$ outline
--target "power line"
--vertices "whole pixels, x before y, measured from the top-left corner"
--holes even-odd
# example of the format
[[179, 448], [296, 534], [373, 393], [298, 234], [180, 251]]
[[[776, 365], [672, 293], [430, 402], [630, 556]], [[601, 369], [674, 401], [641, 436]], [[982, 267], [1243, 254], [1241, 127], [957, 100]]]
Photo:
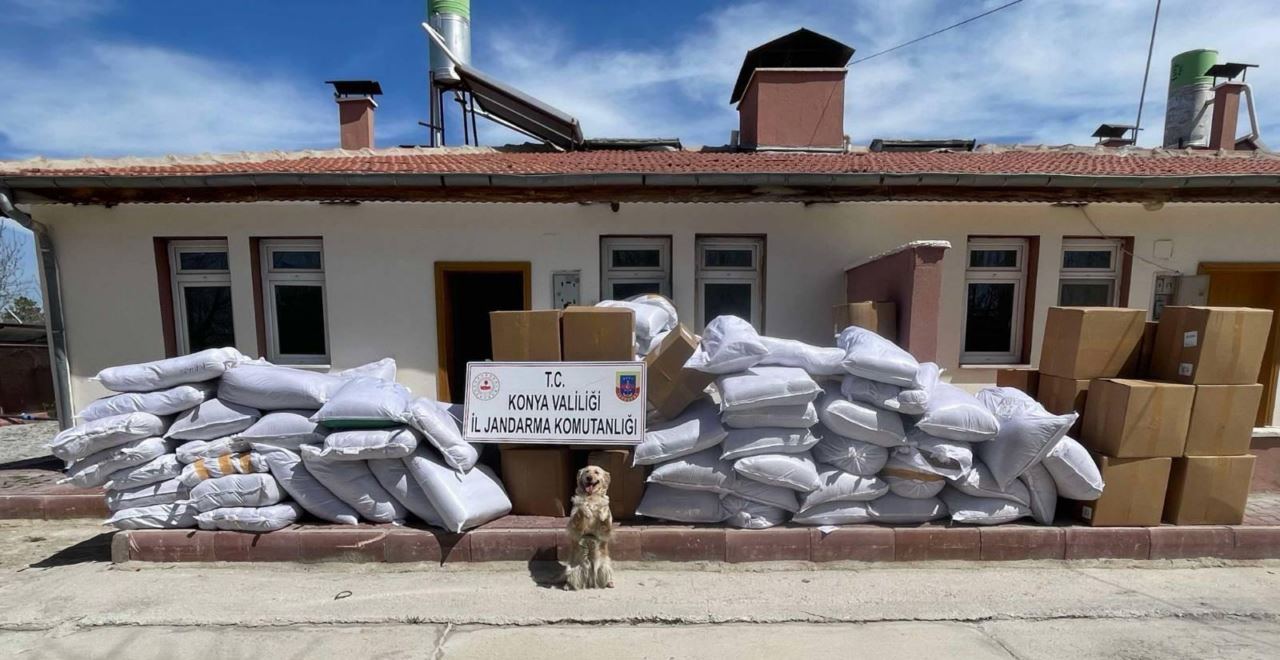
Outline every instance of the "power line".
[[922, 36], [881, 51], [877, 52], [865, 57], [853, 60], [850, 64], [857, 64], [919, 42], [929, 38], [953, 29], [1021, 3], [1024, 0], [1013, 0], [1013, 1], [964, 20]]
[[1145, 101], [1145, 94], [1148, 82], [1149, 75], [1161, 4], [1161, 0], [1156, 0], [1156, 6], [1146, 62], [1146, 67], [1144, 74], [1133, 138], [1135, 147], [1136, 146], [1141, 126], [1142, 113]]

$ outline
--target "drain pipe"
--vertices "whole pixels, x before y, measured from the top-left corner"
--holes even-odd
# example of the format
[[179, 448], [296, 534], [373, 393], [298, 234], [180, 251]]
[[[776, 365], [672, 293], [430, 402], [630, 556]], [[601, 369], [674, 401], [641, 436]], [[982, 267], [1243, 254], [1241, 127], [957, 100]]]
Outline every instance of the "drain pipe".
[[0, 186], [0, 216], [8, 217], [34, 233], [39, 258], [41, 275], [40, 280], [46, 316], [46, 329], [54, 389], [56, 412], [60, 428], [65, 429], [71, 426], [73, 414], [70, 397], [70, 376], [60, 284], [60, 276], [53, 242], [46, 227], [33, 219], [30, 215], [16, 207], [12, 200], [12, 191]]

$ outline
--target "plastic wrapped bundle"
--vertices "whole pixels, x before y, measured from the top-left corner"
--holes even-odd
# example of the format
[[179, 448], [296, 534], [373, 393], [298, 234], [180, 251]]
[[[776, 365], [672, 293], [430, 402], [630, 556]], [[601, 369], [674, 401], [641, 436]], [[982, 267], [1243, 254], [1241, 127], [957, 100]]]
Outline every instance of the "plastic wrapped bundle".
[[254, 450], [260, 454], [267, 463], [271, 473], [291, 498], [310, 514], [322, 520], [340, 524], [356, 525], [359, 521], [359, 514], [349, 505], [340, 499], [309, 472], [303, 463], [299, 454], [290, 449], [268, 444], [254, 444]]
[[797, 514], [792, 518], [792, 522], [796, 524], [816, 526], [821, 525], [835, 525], [858, 524], [871, 522], [873, 518], [870, 507], [872, 503], [863, 501], [832, 501], [816, 505]]
[[463, 439], [460, 420], [450, 412], [450, 404], [439, 402], [424, 398], [418, 398], [411, 402], [406, 411], [406, 422], [424, 436], [429, 443], [439, 451], [445, 462], [456, 470], [466, 472], [474, 467], [480, 455], [474, 446]]
[[407, 427], [387, 429], [357, 429], [332, 432], [325, 438], [322, 451], [316, 457], [321, 459], [347, 461], [366, 460], [399, 459], [410, 456], [420, 443], [418, 433]]
[[936, 437], [967, 442], [980, 442], [993, 439], [999, 431], [1000, 425], [996, 417], [973, 396], [958, 387], [945, 383], [938, 383], [932, 391], [926, 411], [917, 422], [916, 427], [922, 431]]
[[106, 503], [109, 510], [113, 512], [118, 512], [127, 509], [157, 505], [170, 504], [187, 498], [190, 489], [175, 478], [166, 481], [149, 484], [125, 490], [117, 490], [109, 491], [106, 496]]
[[915, 358], [892, 342], [869, 330], [855, 326], [850, 326], [841, 331], [837, 339], [837, 346], [845, 351], [844, 368], [847, 372], [860, 377], [880, 382], [907, 387], [914, 385], [919, 365]]
[[801, 509], [797, 491], [790, 488], [765, 483], [746, 478], [734, 478], [729, 487], [729, 493], [723, 497], [733, 496], [793, 513]]
[[741, 529], [767, 529], [787, 522], [790, 517], [790, 513], [784, 509], [752, 501], [729, 495], [722, 500], [722, 504], [729, 515], [725, 520], [726, 525]]
[[404, 423], [407, 408], [413, 398], [409, 390], [400, 384], [376, 378], [361, 377], [347, 380], [310, 419], [329, 429], [370, 428], [395, 426]]
[[1038, 523], [1047, 525], [1053, 523], [1056, 515], [1056, 506], [1058, 498], [1058, 490], [1052, 477], [1043, 465], [1036, 464], [1023, 473], [1018, 480], [1026, 486], [1030, 496], [1030, 510], [1033, 517]]
[[263, 443], [296, 450], [301, 444], [322, 444], [329, 430], [308, 419], [315, 411], [297, 410], [283, 410], [266, 413], [256, 422], [238, 435], [240, 440], [252, 443]]
[[889, 492], [889, 486], [885, 481], [875, 476], [865, 477], [850, 474], [838, 469], [827, 466], [820, 466], [819, 478], [820, 484], [819, 488], [805, 495], [801, 507], [800, 512], [809, 510], [819, 505], [831, 502], [862, 502], [874, 500]]
[[757, 366], [740, 373], [724, 375], [717, 379], [716, 385], [720, 393], [722, 412], [732, 412], [806, 404], [814, 400], [822, 390], [809, 374], [799, 368], [774, 366]]
[[157, 437], [133, 441], [92, 454], [71, 464], [68, 469], [67, 477], [59, 483], [70, 483], [81, 488], [91, 488], [103, 485], [110, 480], [112, 474], [124, 469], [149, 462], [169, 452], [169, 446], [163, 439]]
[[1093, 501], [1101, 496], [1105, 485], [1097, 465], [1084, 447], [1074, 439], [1063, 436], [1043, 458], [1043, 465], [1052, 477], [1059, 495], [1067, 499], [1086, 501]]
[[183, 443], [176, 449], [176, 455], [179, 461], [185, 464], [190, 464], [202, 459], [215, 460], [224, 455], [244, 453], [250, 449], [250, 443], [238, 435], [206, 441], [200, 440]]
[[636, 511], [637, 515], [663, 520], [695, 524], [700, 523], [719, 523], [729, 517], [730, 513], [724, 506], [719, 495], [710, 491], [697, 491], [678, 489], [652, 483], [647, 486]]
[[76, 416], [85, 422], [136, 412], [147, 413], [161, 417], [172, 415], [193, 408], [207, 399], [216, 390], [216, 385], [210, 381], [205, 383], [185, 384], [154, 392], [117, 394], [99, 399], [89, 405]]
[[465, 473], [457, 472], [431, 450], [420, 445], [413, 455], [403, 460], [411, 475], [429, 499], [448, 530], [460, 532], [508, 514], [512, 506], [497, 476], [487, 466], [479, 465]]
[[265, 411], [272, 410], [294, 410], [303, 409], [316, 410], [322, 407], [335, 392], [347, 383], [347, 379], [338, 376], [267, 364], [243, 364], [228, 370], [219, 381], [217, 396], [221, 400]]
[[1001, 424], [999, 433], [995, 440], [976, 446], [975, 453], [989, 469], [1001, 488], [1006, 488], [1029, 468], [1042, 460], [1064, 436], [1077, 419], [1078, 414], [1056, 415], [1027, 413], [1009, 418]]
[[733, 462], [733, 470], [741, 477], [805, 493], [818, 489], [820, 482], [816, 466], [808, 452], [792, 454], [764, 454], [749, 456]]
[[719, 448], [713, 447], [703, 451], [666, 462], [654, 468], [647, 480], [649, 484], [661, 484], [672, 488], [707, 491], [723, 494], [731, 493], [731, 486], [734, 478], [733, 463], [721, 460]]
[[728, 436], [715, 407], [705, 400], [695, 404], [674, 420], [659, 424], [646, 431], [644, 439], [634, 450], [634, 465], [652, 465], [697, 453], [720, 444]]
[[202, 512], [225, 507], [262, 507], [279, 503], [284, 496], [277, 481], [272, 475], [264, 473], [234, 474], [201, 482], [191, 489], [188, 500]]
[[1025, 485], [1020, 481], [1014, 481], [1006, 488], [1001, 487], [989, 470], [981, 461], [975, 461], [971, 469], [964, 475], [957, 479], [950, 480], [950, 485], [957, 490], [972, 497], [1006, 499], [1026, 506], [1030, 506], [1030, 495]]
[[905, 498], [891, 493], [869, 503], [868, 507], [873, 521], [891, 524], [911, 524], [927, 522], [943, 518], [949, 514], [946, 506], [940, 499], [933, 497], [922, 499]]
[[192, 463], [184, 466], [178, 480], [183, 485], [190, 488], [205, 480], [218, 478], [234, 474], [246, 474], [268, 472], [268, 466], [266, 462], [259, 454], [249, 453], [242, 454], [225, 454], [213, 459], [199, 459]]
[[52, 454], [68, 463], [77, 461], [95, 453], [130, 442], [162, 435], [167, 427], [166, 420], [150, 413], [134, 412], [99, 419], [66, 429], [55, 436], [48, 446]]
[[124, 509], [113, 514], [104, 524], [120, 530], [153, 529], [180, 529], [197, 527], [196, 516], [199, 512], [192, 504], [181, 502]]
[[906, 434], [901, 418], [897, 413], [877, 408], [867, 404], [846, 400], [834, 386], [828, 386], [826, 394], [819, 403], [819, 418], [824, 427], [841, 436], [887, 447], [896, 447], [906, 444]]
[[182, 473], [183, 465], [174, 454], [164, 454], [148, 462], [113, 472], [104, 486], [108, 490], [125, 490], [158, 482], [176, 478]]
[[113, 367], [100, 371], [95, 378], [107, 389], [117, 392], [152, 392], [185, 384], [209, 381], [217, 378], [230, 368], [248, 359], [233, 347], [202, 350], [193, 354], [144, 363]]
[[751, 324], [741, 318], [733, 316], [719, 316], [709, 322], [704, 330], [698, 347], [684, 366], [688, 368], [713, 374], [730, 374], [744, 371], [759, 363], [768, 354], [768, 350]]
[[399, 459], [389, 459], [385, 460], [371, 460], [367, 462], [369, 469], [384, 488], [411, 513], [432, 527], [445, 528], [445, 523], [424, 492], [410, 474], [405, 462]]
[[164, 437], [180, 440], [211, 440], [236, 434], [247, 429], [260, 419], [261, 413], [256, 409], [233, 403], [226, 402], [215, 398], [208, 400], [178, 416], [168, 430]]
[[725, 412], [721, 417], [723, 424], [728, 427], [742, 429], [768, 427], [806, 429], [818, 424], [818, 414], [814, 403], [801, 404], [732, 411]]
[[224, 530], [254, 532], [269, 532], [282, 529], [294, 523], [301, 514], [301, 508], [291, 501], [278, 504], [260, 507], [223, 507], [200, 513], [195, 516], [196, 522], [201, 529], [210, 530]]
[[306, 471], [337, 497], [353, 509], [364, 519], [378, 523], [402, 522], [408, 514], [400, 503], [384, 489], [363, 461], [331, 461], [319, 457], [320, 449], [310, 445], [304, 445], [299, 449]]
[[767, 352], [760, 365], [772, 365], [798, 368], [814, 376], [832, 376], [844, 373], [843, 363], [845, 358], [845, 351], [835, 347], [817, 347], [799, 341], [761, 336], [759, 340], [766, 346]]
[[730, 461], [753, 455], [772, 453], [805, 453], [818, 444], [819, 440], [806, 429], [763, 428], [736, 429], [728, 433], [722, 445], [721, 460]]
[[970, 496], [952, 488], [947, 488], [941, 494], [941, 498], [950, 513], [953, 522], [982, 525], [992, 525], [1008, 523], [1018, 519], [1031, 516], [1032, 512], [1028, 507], [1006, 499], [981, 498]]

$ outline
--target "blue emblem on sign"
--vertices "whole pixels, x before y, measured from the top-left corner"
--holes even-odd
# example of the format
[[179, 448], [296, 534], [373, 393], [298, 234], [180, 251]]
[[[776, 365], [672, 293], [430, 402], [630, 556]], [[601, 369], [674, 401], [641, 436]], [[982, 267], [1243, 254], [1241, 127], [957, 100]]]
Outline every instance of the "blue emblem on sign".
[[640, 394], [638, 384], [638, 374], [633, 372], [618, 372], [616, 392], [618, 399], [624, 402], [630, 402], [636, 400]]

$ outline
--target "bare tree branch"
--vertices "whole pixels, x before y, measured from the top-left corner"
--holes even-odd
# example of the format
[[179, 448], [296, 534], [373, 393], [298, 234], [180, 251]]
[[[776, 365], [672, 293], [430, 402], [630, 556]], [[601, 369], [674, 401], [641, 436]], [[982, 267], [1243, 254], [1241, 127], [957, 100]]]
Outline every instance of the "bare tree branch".
[[29, 242], [19, 229], [9, 219], [0, 219], [0, 310], [7, 309], [20, 297], [32, 294], [35, 289], [34, 284], [22, 268], [23, 257], [29, 246]]

